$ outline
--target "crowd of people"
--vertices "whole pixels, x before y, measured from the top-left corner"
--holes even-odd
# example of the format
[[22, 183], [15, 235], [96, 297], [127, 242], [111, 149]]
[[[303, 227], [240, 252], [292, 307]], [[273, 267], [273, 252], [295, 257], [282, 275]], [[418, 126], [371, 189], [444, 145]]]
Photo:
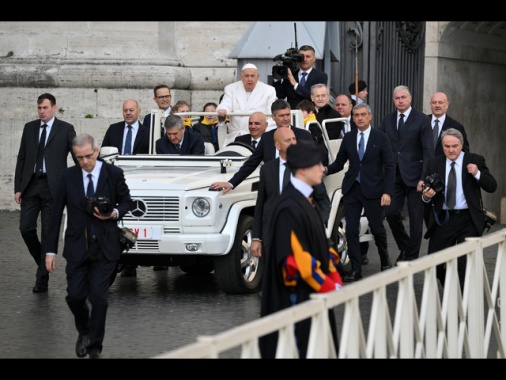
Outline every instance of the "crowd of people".
[[[466, 237], [481, 236], [485, 228], [482, 215], [481, 190], [494, 193], [498, 184], [486, 165], [484, 156], [471, 152], [464, 125], [447, 115], [449, 101], [443, 92], [435, 92], [430, 100], [431, 114], [427, 115], [413, 108], [410, 89], [403, 84], [393, 88], [394, 110], [373, 124], [373, 112], [367, 102], [367, 84], [362, 80], [350, 84], [348, 93], [339, 93], [331, 105], [327, 74], [314, 68], [315, 52], [310, 45], [298, 48], [303, 59], [298, 70], [287, 69], [287, 78], [275, 78], [272, 86], [260, 81], [257, 67], [249, 62], [242, 67], [239, 81], [227, 85], [218, 103], [211, 101], [203, 105], [203, 111], [217, 114], [202, 116], [195, 124], [190, 116], [175, 114], [192, 110], [189, 102], [181, 99], [172, 105], [171, 88], [163, 84], [155, 86], [153, 100], [163, 113], [160, 135], [156, 142], [156, 154], [205, 154], [205, 143], [210, 143], [216, 151], [231, 143], [250, 145], [253, 153], [229, 182], [216, 182], [210, 185], [225, 194], [235, 188], [261, 164], [258, 203], [254, 215], [252, 254], [265, 260], [265, 274], [261, 294], [261, 316], [266, 315], [308, 299], [311, 293], [339, 290], [344, 283], [363, 279], [362, 266], [368, 264], [368, 243], [359, 243], [359, 224], [362, 214], [366, 216], [380, 259], [380, 272], [392, 267], [384, 222], [385, 218], [394, 236], [398, 251], [395, 262], [415, 260], [419, 257], [425, 222], [429, 254], [462, 242]], [[50, 274], [55, 270], [61, 219], [66, 206], [69, 220], [64, 240], [63, 256], [66, 260], [67, 303], [74, 316], [77, 332], [76, 353], [78, 357], [100, 358], [104, 339], [110, 275], [116, 270], [121, 251], [117, 237], [117, 222], [130, 210], [131, 200], [122, 170], [102, 161], [94, 137], [87, 134], [77, 135], [72, 125], [55, 117], [57, 99], [46, 92], [37, 99], [38, 118], [24, 126], [15, 172], [14, 198], [21, 210], [19, 228], [28, 250], [36, 264], [34, 293], [48, 292]], [[102, 141], [102, 146], [115, 146], [122, 155], [148, 153], [151, 118], [149, 113], [140, 122], [141, 110], [137, 100], [127, 98], [122, 105], [123, 120], [108, 126]], [[342, 171], [348, 162], [342, 189], [351, 270], [345, 271], [340, 263], [339, 255], [324, 234], [331, 205], [323, 181], [324, 177]], [[86, 199], [93, 199], [94, 194], [107, 194], [113, 201], [114, 209], [108, 216], [87, 205]], [[305, 357], [311, 321], [303, 321], [297, 326], [297, 343], [300, 357]], [[335, 161], [331, 163], [322, 139], [322, 125], [330, 139], [342, 139]], [[276, 334], [271, 334], [260, 341], [263, 357], [274, 357]], [[307, 130], [292, 126], [292, 109], [302, 109], [305, 124], [312, 123]], [[440, 176], [444, 184], [442, 189], [432, 188], [425, 178], [435, 173]], [[131, 265], [123, 270], [122, 277], [136, 277], [136, 267]], [[464, 257], [459, 262], [459, 278], [463, 287], [465, 262]], [[405, 229], [402, 214], [406, 203], [410, 227]], [[445, 269], [441, 264], [436, 272], [443, 287]], [[347, 118], [349, 122], [323, 123], [330, 118]], [[36, 227], [40, 213], [42, 230], [39, 239]], [[76, 164], [67, 169], [69, 153]], [[337, 346], [337, 334], [332, 324], [333, 338]]]

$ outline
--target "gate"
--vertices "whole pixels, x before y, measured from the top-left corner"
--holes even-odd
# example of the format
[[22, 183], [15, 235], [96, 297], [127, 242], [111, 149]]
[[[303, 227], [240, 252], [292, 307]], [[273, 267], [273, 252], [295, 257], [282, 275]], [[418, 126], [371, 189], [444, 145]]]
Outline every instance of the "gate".
[[349, 84], [354, 82], [357, 72], [359, 80], [363, 80], [367, 83], [369, 92], [367, 100], [373, 111], [373, 125], [378, 126], [383, 116], [394, 110], [392, 95], [393, 89], [399, 85], [407, 85], [411, 90], [413, 97], [412, 107], [421, 111], [423, 107], [423, 100], [425, 33], [426, 22], [420, 21], [348, 21], [340, 23], [341, 49], [339, 62], [331, 67], [333, 73], [331, 87], [333, 95], [342, 92], [347, 93]]

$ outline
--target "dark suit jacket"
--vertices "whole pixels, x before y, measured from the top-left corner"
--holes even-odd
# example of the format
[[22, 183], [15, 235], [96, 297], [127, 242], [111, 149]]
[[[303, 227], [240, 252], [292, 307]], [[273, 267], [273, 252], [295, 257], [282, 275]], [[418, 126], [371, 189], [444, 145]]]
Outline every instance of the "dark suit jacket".
[[[237, 142], [241, 142], [247, 145], [250, 145], [251, 147], [251, 143], [252, 139], [251, 134], [248, 134], [244, 135], [240, 135], [236, 137], [234, 141]], [[257, 146], [258, 148], [259, 143], [258, 141]]]
[[342, 188], [343, 195], [346, 195], [352, 187], [359, 173], [362, 193], [366, 199], [380, 198], [384, 194], [392, 195], [395, 181], [395, 167], [392, 150], [387, 136], [382, 132], [371, 128], [370, 134], [362, 161], [360, 161], [357, 149], [357, 144], [358, 130], [348, 132], [344, 137], [341, 143], [339, 151], [334, 162], [328, 166], [327, 175], [333, 174], [342, 170], [347, 161], [349, 161], [349, 167], [345, 174], [343, 181]]
[[[233, 186], [235, 188], [255, 170], [259, 166], [262, 161], [266, 163], [276, 157], [276, 148], [274, 144], [274, 134], [276, 130], [275, 129], [262, 133], [262, 139], [253, 153], [234, 176], [229, 181]], [[311, 134], [307, 130], [291, 126], [290, 128], [293, 130], [297, 141], [302, 140], [312, 140]]]
[[[55, 118], [49, 135], [46, 142], [44, 159], [45, 161], [47, 178], [51, 194], [54, 200], [61, 172], [67, 168], [67, 164], [68, 154], [71, 153], [73, 160], [77, 164], [72, 147], [72, 141], [76, 134], [74, 126], [64, 121]], [[41, 121], [38, 119], [28, 123], [24, 126], [15, 169], [14, 192], [21, 192], [23, 194], [33, 175], [37, 156]]]
[[[464, 152], [470, 152], [469, 144], [465, 130], [463, 125], [454, 119], [453, 119], [446, 114], [445, 120], [441, 128], [440, 134], [435, 147], [435, 156], [444, 155], [444, 151], [443, 151], [441, 139], [441, 134], [446, 130], [450, 128], [454, 128], [462, 133], [464, 140], [463, 148]], [[428, 114], [430, 121], [432, 121], [432, 114]]]
[[[187, 132], [187, 128], [185, 128], [184, 136], [179, 155], [191, 154], [189, 155], [205, 155], [205, 150], [204, 139], [200, 133]], [[174, 145], [170, 141], [166, 135], [156, 141], [156, 154], [178, 154]]]
[[[464, 194], [473, 223], [478, 231], [482, 234], [485, 228], [485, 224], [482, 209], [482, 202], [481, 189], [491, 193], [495, 192], [497, 188], [497, 182], [486, 165], [484, 156], [472, 153], [464, 153], [462, 169], [462, 185]], [[427, 168], [425, 174], [429, 175], [437, 172], [444, 180], [446, 172], [446, 156], [436, 156], [428, 162]], [[439, 220], [444, 220], [445, 211], [442, 209], [444, 201], [444, 192], [440, 192], [433, 197], [431, 202], [426, 204], [426, 207], [432, 208], [432, 203], [434, 206], [434, 210], [439, 217]], [[433, 211], [431, 212], [427, 231], [424, 237], [429, 238], [437, 227]], [[466, 167], [470, 163], [476, 164], [481, 172], [479, 182], [468, 172]]]
[[[58, 187], [57, 194], [54, 200], [47, 246], [47, 252], [57, 253], [63, 211], [66, 205], [68, 222], [64, 237], [63, 257], [69, 262], [77, 264], [87, 259], [85, 229], [91, 225], [97, 236], [98, 243], [108, 261], [119, 260], [121, 253], [117, 223], [117, 220], [109, 219], [103, 221], [88, 214], [85, 210], [86, 201], [82, 170], [78, 164], [63, 171]], [[103, 162], [95, 192], [96, 196], [107, 196], [119, 213], [118, 221], [132, 208], [132, 201], [122, 168]]]
[[432, 131], [430, 120], [427, 115], [412, 108], [411, 111], [401, 131], [397, 132], [397, 111], [387, 114], [383, 119], [378, 129], [387, 134], [391, 143], [394, 159], [404, 182], [407, 186], [416, 187], [419, 181], [425, 179], [425, 171], [428, 162], [434, 155]]
[[[341, 118], [341, 114], [338, 111], [328, 104], [326, 106], [318, 110], [316, 117], [317, 121], [323, 126], [323, 121], [327, 119]], [[329, 139], [340, 139], [340, 134], [342, 130], [342, 122], [332, 122], [330, 123], [326, 123], [326, 128]]]
[[[306, 78], [306, 82], [304, 86], [298, 85], [296, 91], [288, 80], [281, 80], [273, 83], [273, 86], [276, 90], [276, 95], [278, 99], [286, 99], [290, 105], [291, 109], [295, 109], [298, 103], [302, 100], [306, 99], [311, 100], [311, 86], [315, 84], [320, 83], [327, 85], [328, 83], [328, 76], [326, 73], [313, 68]], [[299, 82], [298, 75], [299, 77], [299, 70], [292, 73], [296, 81]]]
[[[270, 231], [269, 222], [271, 219], [273, 211], [280, 197], [279, 178], [279, 172], [280, 160], [279, 157], [262, 165], [260, 172], [260, 179], [256, 205], [255, 210], [252, 233], [252, 237], [264, 240], [264, 244], [268, 245], [267, 237], [269, 233], [263, 233], [263, 231]], [[313, 198], [320, 212], [324, 223], [327, 224], [330, 213], [331, 204], [323, 181], [320, 185], [314, 186]]]
[[[125, 125], [125, 120], [114, 124], [111, 124], [107, 130], [103, 140], [101, 146], [110, 146], [117, 147], [121, 155], [122, 152], [123, 144], [123, 137]], [[133, 146], [132, 154], [147, 154], [149, 151], [149, 128], [139, 122], [139, 129], [136, 136]]]

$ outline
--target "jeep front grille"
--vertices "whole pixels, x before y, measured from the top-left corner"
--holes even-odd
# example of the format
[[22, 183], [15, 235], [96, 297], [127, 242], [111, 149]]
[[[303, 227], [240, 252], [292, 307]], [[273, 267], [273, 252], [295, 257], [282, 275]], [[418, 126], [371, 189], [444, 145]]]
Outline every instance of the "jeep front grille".
[[163, 221], [179, 222], [179, 205], [180, 201], [178, 197], [163, 197], [165, 196], [157, 197], [153, 196], [153, 197], [148, 196], [140, 198], [133, 197], [134, 205], [134, 209], [123, 217], [125, 221], [156, 221], [165, 222]]

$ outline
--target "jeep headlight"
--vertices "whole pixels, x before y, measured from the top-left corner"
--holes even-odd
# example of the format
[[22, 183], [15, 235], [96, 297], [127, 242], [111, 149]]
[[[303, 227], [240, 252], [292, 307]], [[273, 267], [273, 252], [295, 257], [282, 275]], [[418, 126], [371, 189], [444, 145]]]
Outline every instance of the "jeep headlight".
[[205, 198], [198, 198], [193, 201], [192, 206], [192, 211], [196, 217], [204, 217], [208, 215], [210, 211], [210, 202]]

